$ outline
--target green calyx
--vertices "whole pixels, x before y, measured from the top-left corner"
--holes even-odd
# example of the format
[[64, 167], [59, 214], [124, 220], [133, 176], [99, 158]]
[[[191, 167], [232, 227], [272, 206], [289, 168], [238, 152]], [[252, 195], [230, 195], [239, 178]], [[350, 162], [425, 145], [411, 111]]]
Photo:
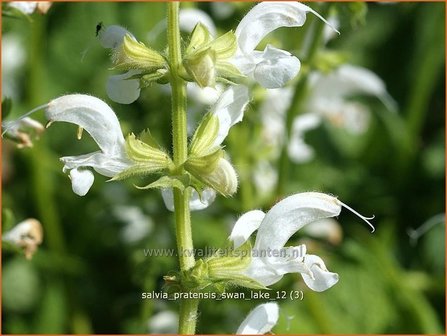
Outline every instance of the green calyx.
[[[224, 196], [230, 196], [236, 192], [238, 183], [237, 180], [237, 174], [232, 166], [224, 157], [225, 152], [220, 147], [214, 144], [219, 132], [219, 120], [217, 116], [211, 113], [207, 113], [203, 118], [200, 124], [196, 130], [189, 146], [189, 156], [184, 165], [185, 170], [204, 186], [211, 187]], [[197, 191], [200, 193], [200, 187]]]
[[240, 286], [255, 289], [266, 289], [266, 287], [249, 277], [244, 275], [244, 271], [248, 268], [251, 262], [251, 243], [248, 241], [237, 249], [229, 248], [216, 251], [213, 256], [207, 259], [199, 259], [191, 269], [177, 273], [177, 274], [164, 277], [167, 285], [182, 291], [198, 292], [203, 290], [223, 292], [229, 287]]
[[115, 69], [128, 71], [134, 69], [139, 70], [143, 73], [149, 73], [157, 71], [159, 69], [166, 69], [167, 67], [165, 59], [156, 51], [149, 48], [142, 43], [135, 40], [129, 35], [126, 35], [120, 48], [118, 48], [113, 56], [113, 62], [115, 65]]
[[233, 83], [246, 77], [238, 69], [227, 61], [237, 52], [237, 40], [234, 33], [230, 31], [214, 40], [206, 27], [202, 24], [198, 23], [191, 34], [190, 42], [185, 51], [185, 55], [183, 61], [183, 66], [188, 76], [184, 79], [195, 81], [201, 87], [214, 87], [217, 80], [229, 81]]
[[131, 167], [114, 176], [111, 180], [119, 180], [135, 176], [143, 176], [162, 171], [172, 169], [173, 163], [169, 155], [162, 150], [160, 148], [148, 131], [144, 132], [141, 137], [145, 142], [139, 139], [132, 133], [126, 138], [125, 148], [128, 156], [134, 163]]
[[213, 150], [213, 144], [217, 137], [219, 129], [219, 120], [217, 116], [211, 113], [207, 113], [203, 118], [200, 124], [197, 128], [194, 134], [190, 144], [190, 150], [191, 155], [195, 155], [199, 156], [203, 155], [207, 155], [212, 148]]

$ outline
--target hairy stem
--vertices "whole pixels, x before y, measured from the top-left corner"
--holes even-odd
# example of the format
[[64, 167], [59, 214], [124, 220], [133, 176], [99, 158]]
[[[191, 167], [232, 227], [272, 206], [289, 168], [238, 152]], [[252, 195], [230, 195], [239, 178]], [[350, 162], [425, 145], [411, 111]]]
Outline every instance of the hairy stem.
[[[170, 82], [172, 90], [172, 118], [173, 152], [174, 163], [178, 168], [187, 160], [187, 125], [186, 110], [187, 104], [186, 87], [186, 83], [179, 75], [179, 69], [182, 63], [181, 48], [181, 40], [179, 26], [179, 2], [168, 2], [167, 34], [169, 53], [170, 75]], [[193, 251], [189, 202], [189, 192], [183, 192], [174, 187], [174, 201], [177, 245], [179, 257], [180, 269], [183, 271], [193, 267], [195, 262], [193, 253], [187, 253]], [[179, 334], [195, 334], [196, 319], [198, 304], [198, 300], [182, 300], [180, 304]], [[182, 173], [183, 168], [179, 168], [179, 173]]]

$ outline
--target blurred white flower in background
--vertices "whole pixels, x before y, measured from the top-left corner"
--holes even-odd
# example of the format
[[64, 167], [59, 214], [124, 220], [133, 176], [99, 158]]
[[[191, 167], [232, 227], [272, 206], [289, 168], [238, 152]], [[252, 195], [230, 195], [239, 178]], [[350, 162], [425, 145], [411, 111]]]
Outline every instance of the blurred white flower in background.
[[12, 7], [18, 10], [27, 15], [30, 15], [37, 11], [41, 14], [46, 14], [52, 4], [52, 2], [46, 1], [36, 1], [38, 2], [30, 1], [13, 1], [7, 3], [9, 7]]
[[2, 35], [1, 69], [2, 67], [2, 97], [9, 97], [15, 100], [19, 98], [20, 92], [19, 93], [18, 76], [20, 71], [24, 66], [26, 59], [25, 47], [21, 38], [17, 35], [10, 33]]
[[129, 243], [134, 243], [139, 241], [143, 239], [149, 235], [153, 229], [154, 224], [152, 219], [148, 216], [137, 206], [120, 205], [113, 208], [113, 212], [116, 217], [125, 224], [121, 231], [121, 237], [124, 242]]
[[[309, 94], [303, 105], [303, 114], [297, 116], [293, 122], [288, 145], [288, 152], [290, 159], [296, 163], [309, 162], [314, 156], [313, 148], [306, 143], [304, 139], [306, 132], [320, 126], [323, 122], [327, 122], [336, 127], [342, 128], [353, 134], [362, 134], [368, 129], [370, 117], [370, 108], [364, 104], [351, 99], [359, 95], [376, 97], [391, 111], [395, 111], [396, 107], [394, 102], [387, 92], [384, 82], [374, 73], [365, 68], [348, 64], [344, 64], [327, 75], [319, 72], [314, 72], [309, 75]], [[287, 87], [267, 91], [265, 99], [260, 108], [263, 127], [262, 136], [271, 147], [271, 153], [272, 159], [278, 158], [285, 141], [285, 118], [293, 97], [292, 88]]]
[[178, 323], [179, 317], [177, 313], [169, 310], [165, 310], [157, 313], [150, 318], [148, 322], [148, 329], [150, 334], [176, 334], [178, 331]]

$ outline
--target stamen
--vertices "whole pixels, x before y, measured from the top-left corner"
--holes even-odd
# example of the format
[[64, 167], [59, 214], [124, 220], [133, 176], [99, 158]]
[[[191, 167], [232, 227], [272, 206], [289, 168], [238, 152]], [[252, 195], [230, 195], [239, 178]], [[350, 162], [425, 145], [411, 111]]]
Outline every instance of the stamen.
[[77, 135], [77, 139], [80, 140], [81, 140], [84, 128], [83, 130], [83, 128], [79, 126], [78, 128]]
[[352, 208], [342, 202], [338, 200], [337, 200], [341, 205], [356, 215], [360, 218], [370, 226], [372, 230], [371, 232], [372, 234], [375, 230], [375, 227], [368, 221], [374, 219], [375, 217], [374, 215], [370, 217], [367, 217], [362, 215], [356, 211]]
[[46, 123], [45, 128], [49, 128], [53, 123], [55, 121], [50, 120]]
[[25, 118], [38, 111], [49, 106], [49, 103], [43, 105], [41, 105], [37, 107], [26, 113], [17, 119], [16, 120], [8, 121], [2, 123], [2, 127], [4, 127], [4, 130], [1, 135], [3, 137], [5, 133], [15, 126], [17, 123]]

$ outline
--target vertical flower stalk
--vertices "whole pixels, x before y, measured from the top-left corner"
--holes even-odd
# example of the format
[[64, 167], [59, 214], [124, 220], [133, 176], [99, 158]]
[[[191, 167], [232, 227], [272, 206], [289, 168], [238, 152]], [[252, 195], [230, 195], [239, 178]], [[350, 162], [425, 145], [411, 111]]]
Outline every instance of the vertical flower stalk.
[[[172, 108], [173, 159], [176, 167], [180, 167], [187, 159], [187, 127], [186, 110], [187, 106], [186, 93], [186, 84], [179, 74], [179, 69], [182, 63], [180, 31], [179, 28], [179, 2], [168, 2], [167, 35], [169, 52], [170, 78], [170, 82], [172, 90], [172, 96], [171, 100]], [[184, 271], [194, 266], [195, 261], [192, 253], [183, 253], [185, 250], [192, 251], [193, 247], [191, 228], [189, 201], [189, 192], [174, 188], [174, 204], [177, 246], [179, 254], [180, 269]], [[183, 300], [180, 305], [179, 334], [195, 334], [195, 329], [198, 304], [199, 300]]]

